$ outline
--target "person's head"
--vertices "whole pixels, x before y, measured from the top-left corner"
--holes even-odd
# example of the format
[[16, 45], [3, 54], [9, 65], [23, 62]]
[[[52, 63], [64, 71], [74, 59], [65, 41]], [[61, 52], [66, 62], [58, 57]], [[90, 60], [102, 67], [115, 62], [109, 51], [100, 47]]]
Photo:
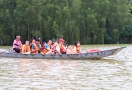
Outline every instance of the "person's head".
[[58, 40], [60, 44], [64, 44], [65, 40], [61, 38]]
[[35, 43], [35, 39], [32, 39], [31, 42], [33, 45]]
[[29, 45], [29, 41], [25, 41], [25, 45]]
[[78, 40], [75, 44], [76, 47], [79, 47], [80, 46], [80, 42]]
[[16, 40], [20, 40], [22, 38], [20, 36], [16, 36]]
[[36, 44], [40, 44], [40, 39], [36, 38], [38, 39], [35, 40]]
[[43, 42], [42, 45], [42, 47], [45, 47], [46, 43], [47, 42]]
[[57, 46], [58, 44], [58, 42], [54, 42], [53, 46]]
[[52, 40], [48, 40], [47, 44], [48, 42], [48, 45], [52, 45]]

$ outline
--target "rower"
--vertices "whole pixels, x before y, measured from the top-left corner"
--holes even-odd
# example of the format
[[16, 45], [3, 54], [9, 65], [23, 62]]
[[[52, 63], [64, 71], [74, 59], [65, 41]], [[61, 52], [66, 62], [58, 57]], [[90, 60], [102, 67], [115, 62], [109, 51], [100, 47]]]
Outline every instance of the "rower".
[[64, 42], [65, 40], [61, 38], [57, 41], [59, 41], [59, 45], [61, 54], [66, 54], [66, 47], [64, 46]]
[[13, 43], [13, 49], [16, 53], [20, 53], [20, 50], [22, 46], [21, 39], [20, 41], [21, 37], [20, 36], [16, 36], [16, 38]]
[[82, 53], [81, 52], [80, 42], [78, 40], [75, 44], [74, 48], [74, 52], [78, 53]]

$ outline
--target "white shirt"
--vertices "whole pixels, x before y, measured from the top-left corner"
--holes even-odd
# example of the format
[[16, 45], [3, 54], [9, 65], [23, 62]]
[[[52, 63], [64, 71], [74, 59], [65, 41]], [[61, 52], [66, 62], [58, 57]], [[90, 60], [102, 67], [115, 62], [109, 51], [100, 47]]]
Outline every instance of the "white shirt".
[[56, 49], [59, 53], [60, 52], [60, 48], [57, 44]]

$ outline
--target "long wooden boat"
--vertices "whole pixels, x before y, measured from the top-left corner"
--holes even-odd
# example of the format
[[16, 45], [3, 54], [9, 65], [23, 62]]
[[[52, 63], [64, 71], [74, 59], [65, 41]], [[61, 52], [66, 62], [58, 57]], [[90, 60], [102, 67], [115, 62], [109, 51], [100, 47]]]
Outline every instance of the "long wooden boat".
[[39, 54], [21, 54], [9, 52], [2, 52], [0, 53], [0, 57], [15, 58], [22, 58], [37, 59], [58, 59], [62, 60], [67, 59], [67, 60], [72, 59], [79, 60], [77, 59], [81, 60], [96, 59], [101, 59], [101, 58], [116, 54], [124, 48], [126, 47], [119, 47], [121, 48], [109, 49], [111, 50], [106, 50], [95, 52], [84, 53], [78, 54], [43, 54], [45, 55]]

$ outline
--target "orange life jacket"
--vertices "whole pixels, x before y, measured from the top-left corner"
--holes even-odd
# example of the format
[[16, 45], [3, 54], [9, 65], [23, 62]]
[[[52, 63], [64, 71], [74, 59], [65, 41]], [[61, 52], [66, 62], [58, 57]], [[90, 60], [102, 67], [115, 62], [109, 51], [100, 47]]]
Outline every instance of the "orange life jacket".
[[59, 43], [60, 51], [61, 52], [63, 52], [64, 48], [64, 46], [60, 44]]
[[24, 53], [29, 52], [30, 52], [30, 46], [29, 45], [27, 46], [28, 45], [23, 45], [23, 51]]
[[45, 48], [41, 47], [40, 50], [41, 55], [42, 54], [46, 54], [49, 50]]
[[80, 48], [81, 50], [80, 46], [78, 47], [76, 47], [76, 52], [79, 53], [80, 53]]
[[[34, 45], [34, 52], [31, 48], [31, 53], [38, 53], [38, 49], [39, 50], [37, 46], [38, 45]], [[32, 43], [32, 45], [33, 45], [33, 44]]]

